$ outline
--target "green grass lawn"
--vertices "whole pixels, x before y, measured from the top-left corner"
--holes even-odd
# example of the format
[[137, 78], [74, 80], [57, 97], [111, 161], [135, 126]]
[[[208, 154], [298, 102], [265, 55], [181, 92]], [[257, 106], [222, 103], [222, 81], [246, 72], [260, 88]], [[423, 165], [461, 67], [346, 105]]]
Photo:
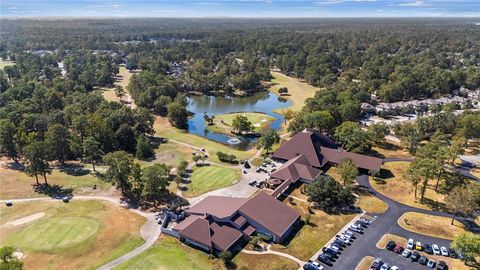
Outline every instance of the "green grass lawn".
[[216, 115], [214, 121], [214, 125], [207, 125], [207, 129], [216, 132], [220, 133], [231, 134], [233, 130], [232, 125], [233, 120], [239, 115], [246, 116], [253, 126], [255, 132], [259, 132], [264, 130], [269, 127], [271, 123], [275, 120], [275, 118], [263, 113], [258, 113], [247, 112], [243, 113], [231, 113], [219, 115]]
[[[140, 230], [146, 219], [125, 209], [112, 204], [100, 201], [94, 201], [74, 200], [67, 204], [59, 201], [54, 201], [15, 203], [12, 207], [0, 209], [0, 246], [12, 245], [19, 249], [26, 255], [23, 259], [26, 269], [94, 269], [130, 251], [144, 242], [140, 235]], [[44, 216], [21, 225], [12, 225], [13, 221], [38, 213], [44, 213]]]
[[212, 166], [209, 166], [194, 167], [193, 172], [191, 176], [191, 183], [187, 185], [187, 190], [183, 192], [183, 195], [187, 197], [195, 197], [207, 192], [224, 187], [230, 186], [238, 182], [240, 178], [239, 172], [234, 169], [221, 166], [210, 165]]
[[[288, 87], [288, 95], [282, 96], [292, 101], [291, 109], [295, 111], [300, 111], [304, 104], [306, 99], [314, 96], [315, 92], [321, 89], [300, 81], [296, 78], [291, 77], [278, 72], [273, 72], [272, 70], [271, 74], [273, 78], [271, 82], [274, 84], [271, 88], [272, 91], [278, 94], [278, 89], [282, 87]], [[282, 109], [277, 110], [280, 114]]]
[[52, 218], [43, 219], [8, 237], [7, 236], [6, 242], [16, 246], [27, 246], [33, 250], [49, 252], [61, 251], [65, 248], [81, 243], [94, 235], [98, 230], [100, 225], [96, 220], [82, 217], [50, 217]]
[[210, 154], [209, 159], [215, 162], [220, 163], [216, 154], [219, 151], [229, 154], [235, 155], [239, 160], [244, 160], [252, 157], [256, 151], [255, 147], [250, 150], [246, 151], [239, 150], [229, 146], [195, 135], [191, 134], [184, 130], [180, 130], [171, 126], [166, 118], [161, 117], [157, 117], [154, 126], [155, 131], [157, 136], [165, 137], [171, 139], [192, 145], [201, 148], [205, 148]]
[[233, 260], [234, 264], [236, 265], [236, 269], [267, 270], [265, 269], [274, 270], [296, 270], [300, 267], [296, 262], [281, 256], [267, 254], [259, 255], [255, 255], [242, 253], [238, 253]]
[[156, 269], [183, 270], [187, 269], [192, 270], [214, 269], [215, 265], [218, 269], [222, 269], [222, 264], [216, 259], [209, 259], [207, 254], [203, 252], [181, 244], [178, 240], [172, 237], [166, 236], [161, 239], [152, 247], [115, 268], [115, 270], [152, 270]]
[[[35, 178], [28, 176], [23, 171], [3, 168], [0, 168], [1, 171], [0, 176], [0, 199], [10, 199], [34, 197], [41, 197], [47, 195], [35, 192], [34, 188], [32, 185], [36, 183]], [[85, 195], [100, 191], [107, 190], [113, 186], [97, 178], [94, 174], [90, 173], [79, 175], [75, 175], [57, 170], [53, 170], [52, 174], [47, 176], [48, 183], [51, 185], [57, 185], [63, 188], [72, 188], [74, 194], [80, 194]], [[95, 191], [91, 188], [95, 185], [97, 185], [97, 190]], [[43, 184], [43, 177], [39, 177], [39, 181]]]
[[[331, 215], [319, 210], [314, 210], [310, 215], [311, 219], [309, 225], [305, 224], [287, 244], [285, 245], [274, 244], [272, 249], [290, 254], [302, 260], [307, 260], [312, 256], [334, 236], [338, 233], [338, 231], [342, 228], [356, 216], [355, 214], [350, 214], [346, 215], [342, 214], [333, 214]], [[286, 204], [300, 212], [303, 221], [308, 213], [308, 206], [306, 203], [296, 200], [291, 203], [286, 199]]]

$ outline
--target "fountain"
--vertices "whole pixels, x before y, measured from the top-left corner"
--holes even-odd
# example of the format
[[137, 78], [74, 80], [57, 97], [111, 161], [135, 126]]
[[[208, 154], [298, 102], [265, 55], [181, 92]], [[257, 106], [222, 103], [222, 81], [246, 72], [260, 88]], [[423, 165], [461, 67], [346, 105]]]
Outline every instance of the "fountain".
[[227, 140], [227, 144], [228, 143], [232, 145], [236, 145], [242, 142], [241, 141], [240, 139], [235, 137], [236, 138], [231, 138]]

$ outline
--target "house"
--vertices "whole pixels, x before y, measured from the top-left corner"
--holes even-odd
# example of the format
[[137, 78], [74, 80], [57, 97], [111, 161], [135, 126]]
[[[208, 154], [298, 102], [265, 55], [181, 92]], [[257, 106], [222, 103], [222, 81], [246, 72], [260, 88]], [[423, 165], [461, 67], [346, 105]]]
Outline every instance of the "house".
[[175, 226], [173, 230], [177, 232], [181, 241], [187, 244], [194, 246], [207, 252], [216, 254], [226, 250], [233, 252], [240, 250], [249, 237], [255, 233], [260, 233], [270, 238], [272, 241], [282, 243], [294, 229], [296, 224], [300, 221], [300, 214], [291, 208], [264, 192], [260, 192], [251, 198], [239, 198], [219, 196], [209, 196], [186, 210], [187, 218]]

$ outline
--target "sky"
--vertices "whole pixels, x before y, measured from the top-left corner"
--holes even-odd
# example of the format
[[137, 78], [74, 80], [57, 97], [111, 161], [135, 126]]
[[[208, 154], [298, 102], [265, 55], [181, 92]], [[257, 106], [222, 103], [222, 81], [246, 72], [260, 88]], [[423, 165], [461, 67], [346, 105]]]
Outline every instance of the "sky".
[[480, 0], [115, 0], [0, 0], [0, 18], [15, 17], [480, 17]]

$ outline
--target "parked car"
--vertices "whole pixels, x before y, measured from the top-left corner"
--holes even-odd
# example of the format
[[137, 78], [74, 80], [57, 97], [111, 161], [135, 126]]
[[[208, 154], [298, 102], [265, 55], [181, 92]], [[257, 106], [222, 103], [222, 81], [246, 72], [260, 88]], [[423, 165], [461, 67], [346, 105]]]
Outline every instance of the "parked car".
[[436, 262], [434, 260], [430, 259], [429, 259], [427, 263], [427, 267], [432, 268], [434, 268], [436, 264]]
[[339, 245], [343, 247], [346, 247], [346, 243], [342, 240], [337, 238], [332, 242], [335, 244]]
[[422, 243], [419, 241], [418, 240], [415, 244], [415, 249], [419, 251], [422, 251], [423, 249]]
[[338, 252], [343, 249], [342, 248], [340, 245], [333, 243], [331, 245], [330, 243], [330, 248]]
[[360, 226], [364, 228], [367, 228], [369, 224], [368, 224], [365, 222], [359, 220], [354, 223], [354, 224], [358, 226]]
[[397, 253], [398, 254], [402, 253], [404, 249], [402, 245], [400, 244], [396, 244], [395, 249], [394, 247], [393, 252]]
[[255, 180], [253, 180], [249, 182], [250, 187], [251, 186], [255, 186], [257, 183], [257, 181]]
[[350, 226], [352, 227], [363, 231], [364, 228], [362, 227], [364, 226], [353, 224]]
[[414, 240], [410, 238], [409, 240], [408, 238], [407, 245], [407, 249], [408, 249], [412, 250], [414, 247]]
[[422, 265], [426, 265], [428, 261], [428, 258], [424, 256], [421, 256], [418, 261], [418, 263]]
[[458, 258], [458, 256], [456, 252], [453, 248], [449, 248], [449, 253], [450, 257], [454, 258]]
[[389, 269], [392, 270], [399, 270], [399, 267], [397, 266], [393, 266]]
[[404, 250], [401, 255], [405, 258], [407, 258], [411, 255], [411, 251], [408, 249], [404, 249]]
[[310, 261], [306, 263], [303, 267], [304, 270], [316, 270], [315, 266], [310, 262]]
[[410, 257], [411, 261], [413, 262], [418, 261], [420, 257], [420, 253], [417, 251], [413, 251]]
[[390, 265], [388, 263], [384, 263], [381, 267], [380, 270], [389, 270], [390, 269]]
[[328, 248], [324, 247], [323, 249], [322, 247], [322, 251], [331, 255], [335, 258], [338, 258], [338, 252], [330, 248]]
[[372, 224], [372, 221], [364, 218], [360, 218], [359, 221], [365, 223], [369, 225]]
[[433, 254], [435, 255], [439, 255], [441, 254], [440, 249], [438, 246], [439, 245], [433, 244], [432, 246]]
[[386, 249], [390, 251], [394, 251], [392, 250], [394, 249], [396, 245], [395, 241], [392, 241], [392, 240], [388, 242], [386, 246]]
[[363, 230], [355, 227], [352, 227], [353, 225], [348, 228], [348, 229], [354, 232], [361, 233], [363, 233]]
[[5, 203], [7, 207], [9, 207], [13, 206], [13, 202], [11, 201], [6, 201]]
[[333, 266], [333, 264], [328, 258], [323, 255], [325, 254], [320, 254], [317, 259], [321, 262], [328, 266]]
[[371, 270], [372, 269], [376, 270], [380, 268], [383, 263], [382, 259], [378, 257], [374, 260], [374, 261], [371, 266]]
[[424, 244], [424, 252], [428, 254], [433, 254], [433, 252], [431, 246], [428, 244]]
[[343, 234], [350, 236], [350, 237], [354, 237], [354, 233], [352, 231], [346, 230]]
[[328, 260], [332, 262], [332, 263], [336, 261], [336, 260], [332, 255], [327, 253], [323, 253], [323, 254]]
[[68, 203], [70, 200], [71, 199], [67, 196], [66, 196], [62, 198], [62, 200], [64, 203]]
[[313, 261], [312, 263], [316, 270], [322, 270], [325, 268], [316, 261]]
[[437, 270], [447, 270], [448, 268], [447, 264], [443, 261], [439, 261], [437, 265]]
[[447, 256], [447, 257], [449, 256], [448, 249], [445, 247], [443, 246], [440, 248], [442, 256]]
[[340, 240], [345, 242], [347, 244], [351, 244], [352, 240], [351, 241], [351, 237], [341, 234], [343, 235], [337, 235], [336, 238]]

